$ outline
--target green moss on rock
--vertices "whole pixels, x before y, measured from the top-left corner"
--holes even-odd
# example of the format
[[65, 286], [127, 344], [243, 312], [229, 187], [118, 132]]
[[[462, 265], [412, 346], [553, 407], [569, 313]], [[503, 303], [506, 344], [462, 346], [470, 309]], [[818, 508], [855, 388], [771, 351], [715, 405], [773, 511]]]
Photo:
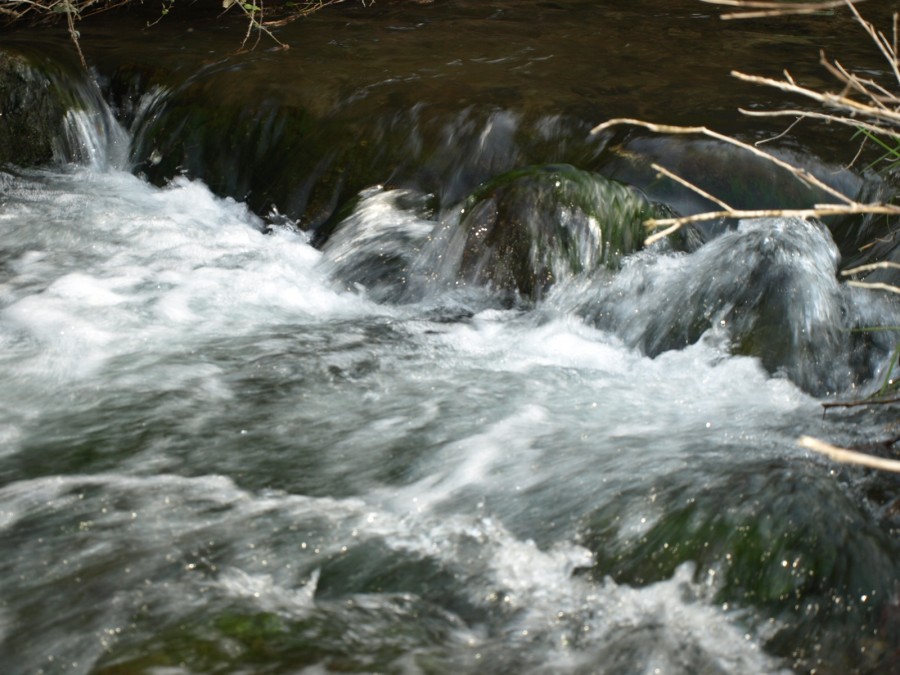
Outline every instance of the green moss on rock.
[[34, 166], [48, 163], [55, 159], [54, 140], [63, 128], [66, 112], [66, 106], [48, 75], [39, 69], [25, 56], [11, 51], [0, 51], [0, 126], [0, 163], [22, 166]]
[[638, 190], [591, 172], [583, 171], [569, 165], [545, 165], [528, 167], [503, 174], [477, 189], [465, 203], [460, 224], [467, 234], [461, 269], [462, 277], [474, 283], [489, 283], [500, 289], [515, 290], [523, 296], [536, 298], [561, 278], [605, 267], [616, 268], [622, 257], [641, 248], [647, 232], [644, 222], [649, 218], [671, 214], [665, 207], [652, 203]]

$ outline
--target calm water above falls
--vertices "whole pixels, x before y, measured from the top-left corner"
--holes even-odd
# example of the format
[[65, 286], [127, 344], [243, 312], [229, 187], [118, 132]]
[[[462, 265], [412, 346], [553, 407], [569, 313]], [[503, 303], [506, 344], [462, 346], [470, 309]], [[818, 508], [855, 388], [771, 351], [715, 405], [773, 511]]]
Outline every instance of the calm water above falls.
[[[891, 673], [900, 670], [896, 478], [833, 465], [796, 447], [797, 436], [808, 434], [852, 445], [888, 437], [896, 421], [890, 410], [821, 411], [822, 399], [876, 391], [887, 371], [894, 335], [860, 338], [851, 328], [900, 322], [892, 299], [838, 282], [839, 252], [827, 229], [794, 221], [747, 222], [688, 252], [664, 245], [634, 253], [607, 270], [582, 250], [577, 272], [550, 254], [553, 283], [528, 300], [483, 279], [484, 260], [472, 255], [459, 205], [438, 208], [413, 185], [367, 188], [347, 210], [325, 244], [314, 248], [309, 234], [262, 219], [243, 203], [214, 195], [203, 181], [182, 175], [159, 188], [125, 170], [124, 136], [94, 139], [89, 118], [73, 114], [70, 129], [85, 143], [80, 164], [39, 170], [5, 169], [0, 178], [0, 536], [0, 663], [8, 673], [319, 673], [323, 672], [528, 673]], [[575, 229], [578, 213], [569, 206], [553, 212]], [[537, 213], [550, 193], [537, 192]]]

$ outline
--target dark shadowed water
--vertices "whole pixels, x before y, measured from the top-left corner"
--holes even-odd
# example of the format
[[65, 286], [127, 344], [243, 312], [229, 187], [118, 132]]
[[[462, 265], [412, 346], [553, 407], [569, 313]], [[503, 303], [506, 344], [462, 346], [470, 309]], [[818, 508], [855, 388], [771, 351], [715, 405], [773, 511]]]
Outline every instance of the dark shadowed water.
[[[52, 167], [0, 171], [0, 669], [4, 673], [192, 674], [207, 673], [892, 673], [900, 671], [900, 507], [895, 476], [832, 464], [796, 445], [802, 434], [887, 455], [897, 431], [896, 407], [823, 409], [821, 403], [866, 397], [891, 377], [894, 331], [900, 315], [892, 296], [847, 285], [837, 271], [857, 253], [853, 237], [875, 225], [774, 219], [727, 224], [647, 248], [617, 232], [634, 208], [699, 209], [702, 202], [657, 181], [633, 157], [660, 155], [751, 204], [811, 198], [775, 172], [716, 144], [636, 135], [589, 136], [590, 126], [615, 115], [711, 126], [758, 139], [778, 126], [742, 120], [736, 106], [778, 103], [777, 95], [733, 82], [728, 69], [824, 78], [816, 62], [820, 45], [876, 72], [879, 62], [843, 14], [727, 25], [700, 2], [439, 2], [336, 7], [276, 32], [292, 49], [237, 54], [241, 25], [176, 11], [137, 42], [127, 30], [147, 22], [147, 13], [84, 21], [81, 38], [107, 107], [71, 111]], [[845, 190], [885, 190], [876, 176], [845, 168], [848, 134], [809, 127], [776, 145]], [[7, 44], [50, 54], [66, 48], [65, 33], [13, 34]], [[611, 187], [610, 176], [644, 189]]]

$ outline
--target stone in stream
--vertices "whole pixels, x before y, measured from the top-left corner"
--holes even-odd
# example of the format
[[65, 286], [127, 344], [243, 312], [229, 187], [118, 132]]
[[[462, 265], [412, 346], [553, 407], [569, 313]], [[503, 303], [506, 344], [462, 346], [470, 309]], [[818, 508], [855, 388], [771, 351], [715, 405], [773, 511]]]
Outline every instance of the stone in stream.
[[102, 97], [98, 85], [67, 51], [46, 47], [12, 46], [4, 44], [0, 52], [0, 165], [7, 164], [24, 168], [74, 162], [98, 166], [125, 166], [128, 141]]
[[[648, 233], [645, 223], [648, 218], [669, 216], [672, 212], [665, 206], [652, 203], [638, 189], [568, 165], [543, 165], [528, 167], [503, 174], [484, 184], [469, 196], [460, 211], [459, 229], [464, 240], [458, 276], [469, 283], [489, 285], [499, 290], [515, 291], [524, 297], [538, 299], [555, 281], [601, 268], [616, 268], [624, 256], [641, 248]], [[694, 247], [697, 243], [693, 230], [686, 229], [676, 237], [680, 246]]]
[[50, 163], [55, 159], [54, 142], [63, 128], [68, 106], [50, 77], [38, 67], [35, 61], [18, 52], [4, 50], [0, 52], [0, 151], [0, 164], [14, 164], [21, 167], [27, 167]]
[[827, 229], [821, 223], [782, 218], [741, 221], [737, 229], [725, 233], [684, 257], [659, 256], [640, 260], [609, 281], [598, 280], [588, 293], [582, 292], [580, 313], [597, 326], [613, 331], [651, 357], [696, 343], [706, 335], [723, 337], [730, 353], [757, 357], [768, 372], [784, 374], [804, 390], [817, 394], [840, 391], [871, 375], [855, 353], [858, 341], [847, 322], [849, 296], [837, 277], [839, 253]]
[[[896, 652], [890, 638], [897, 631], [896, 606], [896, 542], [887, 527], [879, 529], [864, 506], [849, 496], [852, 489], [824, 467], [801, 457], [802, 453], [780, 460], [752, 460], [742, 465], [726, 459], [730, 455], [758, 457], [760, 439], [733, 437], [728, 447], [710, 457], [703, 454], [650, 485], [617, 493], [583, 520], [582, 543], [594, 553], [593, 568], [580, 572], [599, 583], [611, 579], [618, 583], [641, 587], [672, 578], [683, 565], [693, 572], [692, 580], [709, 595], [705, 601], [736, 607], [756, 606], [768, 618], [765, 651], [791, 660], [799, 672], [811, 672], [825, 662], [834, 669], [827, 672], [896, 672]], [[890, 481], [877, 476], [878, 490], [889, 489]], [[822, 640], [829, 633], [843, 636], [845, 640]], [[708, 462], [699, 470], [697, 462]]]

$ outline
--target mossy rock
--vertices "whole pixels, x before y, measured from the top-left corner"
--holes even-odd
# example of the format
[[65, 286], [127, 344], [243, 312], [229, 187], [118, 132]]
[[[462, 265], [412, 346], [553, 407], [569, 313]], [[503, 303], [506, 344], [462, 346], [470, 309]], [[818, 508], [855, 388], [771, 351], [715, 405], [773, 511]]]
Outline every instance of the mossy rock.
[[100, 675], [150, 674], [170, 670], [217, 674], [241, 672], [266, 673], [303, 673], [306, 669], [350, 673], [400, 672], [396, 664], [442, 655], [454, 642], [454, 633], [460, 629], [460, 622], [448, 613], [409, 594], [342, 597], [338, 602], [322, 601], [305, 611], [277, 613], [233, 606], [219, 611], [204, 611], [155, 633], [151, 631], [118, 645], [107, 653], [92, 671]]
[[117, 142], [112, 128], [115, 124], [97, 85], [80, 64], [72, 51], [42, 44], [40, 48], [11, 40], [0, 48], [0, 164], [10, 164], [25, 168], [70, 162], [81, 162], [89, 159], [92, 149], [84, 147], [82, 140], [77, 133], [72, 133], [69, 116], [72, 111], [83, 111], [89, 114], [98, 132], [109, 142]]
[[[751, 462], [741, 467], [723, 467], [717, 479], [698, 484], [698, 476], [711, 475], [689, 468], [660, 480], [652, 487], [624, 493], [592, 514], [585, 522], [582, 541], [594, 554], [594, 566], [584, 573], [598, 582], [608, 577], [622, 584], [644, 586], [671, 579], [681, 565], [692, 564], [694, 583], [710, 589], [710, 600], [736, 612], [755, 608], [760, 622], [771, 619], [766, 651], [790, 660], [799, 672], [883, 672], [899, 627], [890, 616], [898, 571], [897, 545], [887, 530], [874, 525], [870, 513], [853, 499], [835, 475], [803, 460], [793, 459], [789, 462]], [[633, 514], [641, 513], [650, 524], [637, 531], [633, 525]]]
[[556, 280], [602, 268], [616, 268], [624, 256], [641, 248], [647, 234], [645, 220], [672, 215], [666, 207], [652, 203], [637, 189], [568, 165], [545, 165], [529, 167], [503, 174], [478, 188], [466, 201], [461, 210], [460, 226], [466, 237], [459, 275], [468, 282], [489, 285], [502, 290], [514, 290], [524, 297], [539, 298]]
[[37, 66], [35, 62], [21, 53], [5, 50], [0, 52], [0, 138], [0, 164], [14, 164], [21, 167], [27, 167], [47, 164], [57, 158], [53, 142], [62, 132], [68, 107], [49, 75]]

